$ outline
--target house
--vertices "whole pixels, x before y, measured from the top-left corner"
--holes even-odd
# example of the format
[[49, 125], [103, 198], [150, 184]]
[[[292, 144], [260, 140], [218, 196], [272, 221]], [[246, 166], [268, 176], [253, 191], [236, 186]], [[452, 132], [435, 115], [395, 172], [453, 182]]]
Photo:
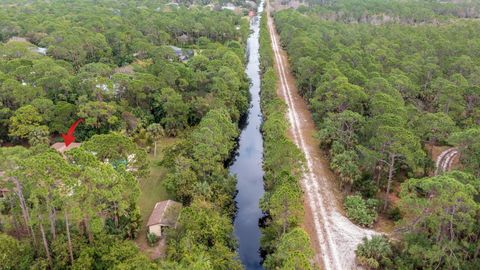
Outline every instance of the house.
[[37, 47], [32, 50], [37, 53], [42, 55], [46, 55], [47, 53], [47, 51], [48, 49], [44, 47]]
[[189, 60], [189, 58], [193, 56], [194, 54], [193, 50], [185, 49], [180, 48], [175, 46], [169, 46], [174, 52], [180, 61], [185, 62]]
[[230, 3], [226, 3], [225, 5], [221, 7], [221, 9], [234, 11], [236, 8], [236, 6], [234, 4]]
[[52, 148], [63, 154], [66, 151], [70, 150], [74, 148], [80, 147], [81, 143], [74, 143], [76, 142], [71, 143], [68, 147], [66, 147], [64, 142], [58, 142], [51, 145], [51, 149]]
[[134, 73], [134, 69], [132, 65], [126, 65], [128, 66], [124, 66], [116, 68], [113, 70], [114, 74], [118, 74], [133, 75]]
[[159, 237], [161, 237], [165, 227], [175, 227], [179, 216], [181, 207], [181, 203], [170, 200], [165, 201], [157, 202], [149, 218], [147, 225], [149, 233], [154, 234]]
[[180, 35], [178, 38], [177, 36], [177, 41], [181, 43], [181, 44], [185, 44], [191, 41], [192, 41], [192, 37], [191, 39], [187, 34], [184, 34]]
[[10, 38], [7, 42], [24, 42], [29, 43], [29, 42], [26, 38], [22, 37], [14, 36]]

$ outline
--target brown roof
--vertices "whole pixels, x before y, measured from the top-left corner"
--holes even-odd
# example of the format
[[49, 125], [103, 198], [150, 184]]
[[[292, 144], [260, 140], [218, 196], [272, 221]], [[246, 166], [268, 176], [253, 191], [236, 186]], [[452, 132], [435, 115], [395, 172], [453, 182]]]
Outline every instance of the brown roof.
[[129, 65], [127, 66], [119, 67], [115, 69], [114, 68], [114, 73], [118, 73], [130, 75], [134, 74], [134, 71], [133, 66]]
[[7, 41], [9, 42], [13, 41], [14, 42], [28, 42], [27, 38], [23, 37], [14, 36], [12, 37]]
[[80, 147], [81, 143], [72, 143], [67, 147], [66, 147], [64, 142], [58, 142], [51, 145], [51, 149], [52, 148], [56, 150], [61, 153], [65, 153], [63, 152], [70, 150], [74, 148]]
[[165, 201], [157, 202], [150, 216], [148, 221], [147, 226], [157, 225], [158, 224], [166, 226], [174, 226], [178, 218], [179, 212], [181, 207], [180, 203], [170, 200]]

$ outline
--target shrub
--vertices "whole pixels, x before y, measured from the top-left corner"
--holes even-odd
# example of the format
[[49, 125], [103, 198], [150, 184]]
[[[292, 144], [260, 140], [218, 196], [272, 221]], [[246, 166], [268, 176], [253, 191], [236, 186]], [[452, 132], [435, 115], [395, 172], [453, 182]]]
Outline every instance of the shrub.
[[33, 253], [30, 247], [27, 242], [22, 242], [6, 234], [0, 233], [0, 269], [31, 269], [30, 267], [33, 261]]
[[388, 218], [394, 221], [399, 221], [402, 217], [400, 209], [397, 207], [396, 207], [389, 209], [389, 210], [387, 214]]
[[363, 197], [367, 198], [371, 198], [375, 196], [376, 195], [378, 191], [378, 187], [374, 181], [370, 178], [370, 177], [366, 176], [354, 181], [354, 182], [352, 187], [355, 191], [360, 193]]
[[158, 242], [159, 238], [158, 236], [152, 233], [147, 233], [147, 241], [149, 245], [150, 246], [152, 247]]
[[357, 195], [347, 196], [344, 203], [344, 206], [347, 212], [347, 216], [353, 221], [358, 224], [362, 226], [369, 227], [376, 221], [377, 217], [376, 208], [378, 201], [374, 199], [370, 199], [364, 200], [361, 196]]
[[383, 236], [373, 236], [371, 239], [363, 238], [363, 242], [357, 248], [355, 252], [358, 263], [363, 266], [369, 269], [377, 269], [381, 268], [384, 269], [389, 267], [393, 263], [390, 259], [393, 253], [389, 242], [387, 238]]

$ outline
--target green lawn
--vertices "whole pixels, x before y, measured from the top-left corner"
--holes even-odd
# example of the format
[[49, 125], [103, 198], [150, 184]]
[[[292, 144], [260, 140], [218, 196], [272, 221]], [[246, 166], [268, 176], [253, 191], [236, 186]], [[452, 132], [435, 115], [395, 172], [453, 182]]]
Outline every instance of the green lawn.
[[[168, 199], [168, 195], [163, 186], [162, 181], [166, 173], [166, 169], [162, 167], [155, 164], [157, 162], [152, 162], [150, 175], [147, 178], [140, 180], [140, 188], [141, 192], [139, 200], [139, 205], [142, 218], [143, 222], [143, 226], [145, 226], [148, 220], [148, 218], [156, 202], [162, 201]], [[152, 156], [148, 158], [152, 161], [157, 160]]]
[[150, 162], [150, 175], [139, 182], [141, 194], [140, 192], [139, 205], [140, 211], [142, 218], [142, 226], [137, 237], [136, 242], [142, 250], [148, 249], [148, 245], [146, 243], [146, 226], [149, 217], [156, 203], [170, 198], [162, 184], [164, 178], [167, 170], [163, 167], [158, 165], [158, 163], [163, 157], [163, 152], [166, 147], [175, 143], [176, 139], [172, 138], [165, 138], [158, 141], [157, 157], [154, 157], [153, 154], [149, 154], [148, 158]]

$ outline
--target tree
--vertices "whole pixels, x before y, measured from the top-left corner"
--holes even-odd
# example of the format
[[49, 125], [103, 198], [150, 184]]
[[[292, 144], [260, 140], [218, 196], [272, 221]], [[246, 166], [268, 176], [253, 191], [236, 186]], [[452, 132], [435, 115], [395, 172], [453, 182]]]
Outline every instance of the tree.
[[320, 65], [316, 62], [310, 57], [301, 57], [295, 65], [296, 69], [295, 71], [297, 76], [297, 80], [300, 86], [303, 91], [303, 95], [309, 98], [311, 98], [316, 87], [320, 79], [318, 75], [320, 72]]
[[4, 170], [6, 175], [7, 179], [10, 179], [10, 184], [7, 182], [6, 186], [14, 190], [16, 195], [18, 199], [18, 206], [20, 207], [24, 223], [24, 226], [28, 228], [29, 235], [33, 243], [36, 244], [36, 239], [31, 220], [29, 208], [27, 204], [26, 197], [22, 183], [19, 180], [14, 174], [16, 169], [19, 167], [22, 160], [27, 159], [31, 155], [30, 151], [22, 147], [11, 147], [7, 148], [0, 148], [0, 170]]
[[370, 269], [382, 269], [392, 267], [392, 262], [390, 258], [394, 255], [389, 241], [385, 236], [381, 236], [375, 235], [369, 239], [365, 237], [360, 245], [358, 245], [356, 251], [355, 249], [356, 258], [360, 265], [364, 266]]
[[[478, 212], [480, 208], [480, 204], [475, 199], [479, 192], [478, 186], [474, 187], [475, 180], [464, 173], [453, 172], [434, 177], [419, 179], [410, 179], [402, 184], [399, 205], [403, 217], [398, 226], [400, 230], [404, 232], [405, 246], [403, 250], [407, 268], [416, 268], [421, 267], [425, 268], [436, 267], [447, 269], [457, 268], [463, 269], [475, 268], [475, 258], [479, 251], [478, 246], [479, 234]], [[473, 181], [463, 181], [469, 178]], [[416, 252], [421, 249], [424, 252]]]
[[377, 214], [376, 210], [377, 206], [377, 200], [371, 199], [364, 200], [361, 196], [357, 195], [346, 196], [344, 203], [344, 206], [346, 210], [348, 217], [356, 223], [362, 226], [371, 227], [377, 218]]
[[9, 135], [13, 137], [18, 137], [24, 139], [28, 139], [36, 136], [35, 133], [43, 135], [48, 132], [48, 127], [42, 125], [43, 121], [43, 117], [39, 114], [35, 107], [31, 105], [27, 105], [18, 109], [15, 113], [10, 119], [10, 131]]
[[478, 82], [477, 85], [473, 86], [467, 88], [465, 92], [465, 96], [467, 108], [467, 114], [473, 114], [475, 110], [475, 107], [479, 108], [478, 107], [480, 103], [480, 82]]
[[310, 247], [310, 241], [306, 232], [300, 228], [296, 228], [291, 231], [283, 235], [279, 240], [276, 252], [267, 256], [264, 263], [264, 267], [267, 269], [308, 269], [310, 270], [317, 269], [313, 262], [314, 255]]
[[0, 232], [0, 261], [2, 262], [1, 269], [14, 269], [12, 270], [28, 269], [31, 264], [33, 260], [33, 255], [30, 249], [26, 244], [19, 241], [14, 238]]
[[349, 83], [346, 77], [341, 76], [333, 80], [334, 81], [324, 83], [315, 91], [314, 96], [311, 101], [312, 107], [319, 120], [328, 112], [335, 112], [339, 113], [348, 110], [361, 113], [363, 109], [363, 103], [367, 101], [367, 96], [362, 88], [356, 85]]
[[30, 132], [28, 137], [28, 141], [31, 146], [33, 146], [41, 144], [48, 145], [50, 141], [49, 138], [50, 133], [49, 132], [48, 127], [44, 126], [39, 126]]
[[129, 138], [121, 134], [112, 132], [113, 133], [92, 136], [90, 139], [82, 144], [82, 148], [95, 154], [95, 156], [99, 161], [111, 163], [115, 168], [120, 169], [120, 165], [124, 165], [123, 169], [129, 171], [137, 176], [143, 176], [148, 174], [148, 163], [146, 153], [143, 149], [141, 149]]
[[465, 102], [463, 96], [464, 90], [461, 86], [442, 78], [437, 78], [432, 84], [432, 86], [438, 94], [436, 98], [436, 103], [440, 111], [444, 112], [446, 114], [451, 115], [453, 119], [458, 119], [464, 110], [465, 106], [464, 107]]
[[195, 165], [199, 172], [201, 172], [201, 176], [207, 176], [216, 170], [218, 165], [222, 162], [227, 159], [235, 144], [235, 138], [239, 135], [239, 130], [232, 121], [228, 113], [225, 109], [215, 109], [209, 111], [191, 135], [191, 141], [195, 143], [192, 150], [192, 155], [195, 161]]
[[371, 97], [370, 102], [370, 111], [373, 117], [387, 114], [395, 114], [401, 117], [406, 118], [406, 112], [403, 99], [401, 97], [397, 97], [381, 92], [377, 92]]
[[156, 123], [155, 123], [153, 124], [152, 124], [147, 127], [147, 131], [150, 135], [154, 142], [154, 157], [156, 157], [157, 149], [157, 141], [166, 134], [163, 128], [160, 124]]
[[43, 58], [36, 61], [32, 67], [32, 72], [29, 73], [29, 80], [33, 81], [32, 83], [39, 86], [43, 93], [45, 93], [47, 97], [53, 101], [62, 100], [68, 100], [76, 97], [77, 93], [73, 93], [72, 84], [71, 82], [72, 78], [71, 74], [68, 69], [68, 68], [49, 58]]
[[327, 117], [321, 125], [318, 135], [322, 145], [328, 146], [332, 145], [334, 141], [338, 141], [348, 149], [353, 148], [358, 142], [358, 134], [362, 129], [365, 123], [364, 117], [360, 114], [353, 112], [349, 110], [346, 110], [340, 113], [329, 113]]
[[138, 248], [133, 242], [116, 239], [111, 236], [101, 235], [95, 245], [91, 246], [83, 246], [79, 254], [79, 256], [75, 261], [72, 268], [77, 270], [84, 269], [113, 269], [117, 270], [138, 269], [154, 270], [159, 269], [157, 265], [149, 260], [145, 255], [140, 252]]
[[460, 156], [462, 163], [470, 172], [474, 174], [478, 177], [480, 177], [480, 128], [472, 128], [466, 130], [457, 132], [451, 135], [448, 139], [449, 143], [455, 145], [459, 150], [461, 154]]
[[170, 88], [164, 88], [162, 91], [160, 96], [155, 97], [155, 100], [163, 112], [163, 116], [160, 121], [163, 126], [168, 135], [175, 136], [182, 130], [188, 126], [188, 106], [183, 100], [181, 95], [174, 90]]
[[194, 190], [194, 185], [198, 182], [198, 178], [193, 168], [193, 162], [191, 159], [181, 156], [175, 157], [174, 165], [175, 170], [168, 174], [163, 184], [168, 192], [171, 194], [174, 194], [175, 198], [180, 201], [184, 204], [189, 204], [192, 200], [194, 196], [193, 192]]
[[[233, 227], [229, 218], [219, 213], [212, 204], [201, 200], [196, 200], [188, 207], [182, 208], [176, 229], [170, 233], [168, 247], [168, 259], [178, 261], [185, 263], [193, 260], [191, 259], [192, 250], [202, 251], [203, 255], [212, 269], [241, 269], [242, 267], [233, 250], [237, 244], [231, 236], [233, 232]], [[198, 256], [193, 259], [198, 265]]]
[[34, 100], [33, 100], [31, 104], [32, 105], [36, 108], [40, 115], [42, 115], [43, 119], [45, 123], [49, 124], [52, 119], [53, 113], [53, 109], [54, 105], [52, 100], [45, 98], [38, 98]]
[[33, 224], [38, 226], [41, 234], [46, 255], [49, 265], [52, 265], [52, 260], [50, 247], [43, 224], [50, 224], [50, 232], [54, 240], [57, 236], [56, 224], [57, 222], [57, 211], [61, 206], [63, 202], [62, 197], [67, 196], [73, 186], [74, 180], [73, 176], [74, 168], [68, 165], [62, 157], [56, 152], [48, 151], [31, 157], [21, 162], [19, 169], [15, 171], [15, 175], [23, 185], [29, 187], [29, 195], [27, 200], [31, 207], [30, 214]]
[[273, 190], [268, 198], [268, 212], [273, 221], [273, 225], [280, 229], [277, 233], [278, 237], [286, 233], [299, 224], [300, 218], [303, 214], [303, 207], [300, 195], [300, 190], [294, 178], [278, 186]]
[[397, 90], [385, 79], [382, 77], [378, 76], [369, 80], [366, 86], [366, 91], [369, 95], [374, 96], [378, 94], [382, 94], [395, 100], [400, 101], [403, 103], [402, 97], [399, 91]]
[[428, 143], [433, 144], [444, 142], [446, 141], [450, 134], [456, 130], [456, 126], [454, 121], [446, 114], [442, 112], [436, 113], [426, 113], [420, 116], [415, 123], [415, 128], [416, 132], [422, 140]]
[[75, 118], [76, 113], [77, 109], [75, 105], [64, 101], [58, 101], [54, 106], [52, 112], [53, 116], [49, 124], [49, 128], [51, 132], [55, 132], [60, 134], [67, 132], [71, 124], [70, 122]]
[[98, 130], [111, 130], [118, 126], [119, 122], [117, 107], [115, 103], [110, 103], [99, 101], [89, 101], [85, 103], [78, 106], [78, 116], [85, 119], [85, 124], [94, 128]]
[[342, 182], [342, 185], [345, 190], [349, 191], [353, 183], [361, 177], [361, 172], [359, 166], [359, 159], [358, 155], [355, 151], [349, 150], [334, 155], [332, 159], [330, 164], [331, 168], [335, 171], [335, 173], [339, 175]]
[[388, 197], [390, 190], [396, 163], [400, 159], [411, 168], [415, 168], [419, 162], [425, 155], [421, 148], [418, 138], [409, 130], [401, 127], [382, 126], [376, 131], [376, 136], [372, 137], [370, 142], [374, 149], [380, 154], [379, 161], [388, 166], [388, 179], [385, 197], [385, 200], [383, 209], [386, 210], [388, 205]]
[[108, 231], [109, 233], [121, 235], [125, 238], [134, 238], [138, 227], [138, 215], [137, 203], [139, 192], [138, 182], [129, 172], [125, 171], [125, 165], [119, 165], [115, 169], [112, 164], [100, 161], [97, 156], [82, 147], [67, 152], [70, 163], [78, 166], [79, 171], [77, 177], [81, 184], [75, 187], [73, 194], [77, 202], [83, 202], [77, 206], [81, 209], [81, 218], [84, 225], [84, 229], [90, 243], [94, 241], [94, 236], [100, 234], [104, 231]]
[[395, 71], [397, 72], [392, 72], [392, 75], [388, 78], [391, 85], [399, 92], [400, 92], [403, 98], [408, 101], [412, 101], [414, 102], [418, 96], [420, 92], [420, 90], [418, 86], [408, 77], [403, 73], [399, 70]]

